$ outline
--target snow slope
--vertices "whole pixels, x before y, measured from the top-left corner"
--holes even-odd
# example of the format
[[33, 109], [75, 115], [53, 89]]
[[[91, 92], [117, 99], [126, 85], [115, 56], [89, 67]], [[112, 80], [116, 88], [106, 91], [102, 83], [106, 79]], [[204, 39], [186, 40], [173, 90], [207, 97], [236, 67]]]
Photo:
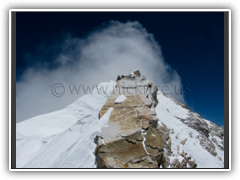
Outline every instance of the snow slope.
[[115, 85], [115, 82], [111, 81], [108, 83], [102, 83], [98, 86], [107, 91], [94, 90], [92, 94], [87, 94], [80, 98], [72, 104], [62, 110], [35, 117], [17, 124], [16, 147], [17, 155], [16, 164], [17, 168], [23, 168], [27, 167], [32, 168], [36, 167], [40, 168], [63, 167], [73, 168], [82, 167], [95, 167], [95, 157], [93, 153], [95, 149], [95, 145], [93, 141], [95, 136], [107, 122], [112, 109], [110, 109], [99, 121], [98, 117], [98, 113], [108, 98]]
[[[92, 94], [87, 94], [82, 97], [64, 109], [32, 118], [17, 124], [16, 151], [17, 160], [16, 161], [17, 168], [95, 168], [95, 157], [94, 153], [96, 146], [93, 141], [95, 137], [107, 123], [113, 108], [110, 108], [104, 116], [99, 120], [98, 118], [100, 110], [109, 97], [116, 83], [113, 81], [106, 83], [101, 83], [98, 87], [102, 86], [105, 91], [97, 92], [99, 91], [95, 89]], [[199, 132], [180, 121], [179, 118], [185, 119], [189, 117], [189, 110], [183, 107], [173, 99], [165, 95], [159, 91], [158, 96], [157, 95], [159, 102], [156, 108], [157, 116], [159, 120], [159, 124], [164, 123], [170, 131], [172, 155], [169, 157], [171, 162], [175, 159], [181, 161], [182, 157], [180, 154], [183, 150], [188, 153], [197, 164], [197, 168], [223, 168], [224, 152], [214, 143], [217, 156], [214, 156], [201, 145], [198, 137]], [[219, 145], [221, 140], [220, 138], [211, 134], [209, 138], [210, 139], [214, 137]], [[212, 125], [209, 121], [203, 120], [210, 126]], [[180, 142], [187, 139], [184, 145]], [[121, 97], [120, 102], [124, 101]]]
[[[172, 145], [171, 144], [171, 149], [174, 155], [169, 159], [175, 159], [173, 158], [182, 159], [181, 155], [179, 155], [182, 151], [186, 152], [194, 159], [197, 164], [197, 168], [223, 168], [224, 166], [223, 161], [222, 161], [212, 155], [205, 149], [200, 145], [199, 139], [195, 138], [199, 135], [199, 132], [189, 127], [185, 124], [180, 121], [176, 116], [184, 119], [185, 118], [189, 117], [189, 109], [183, 108], [180, 104], [176, 104], [174, 100], [166, 96], [162, 92], [158, 91], [158, 99], [159, 101], [156, 110], [157, 116], [159, 120], [159, 125], [163, 123], [170, 129], [172, 133], [170, 133]], [[222, 151], [215, 145], [216, 150], [221, 159], [224, 160], [224, 152]], [[186, 138], [187, 140], [184, 145], [180, 142]], [[179, 151], [177, 146], [179, 146]]]

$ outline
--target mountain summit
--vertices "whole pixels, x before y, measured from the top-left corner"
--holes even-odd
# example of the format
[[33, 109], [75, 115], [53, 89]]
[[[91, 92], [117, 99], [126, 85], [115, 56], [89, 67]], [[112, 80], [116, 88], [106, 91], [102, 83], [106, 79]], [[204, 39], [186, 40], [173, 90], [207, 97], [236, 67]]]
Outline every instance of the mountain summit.
[[24, 121], [17, 124], [16, 146], [17, 168], [224, 168], [224, 128], [200, 117], [200, 115], [188, 109], [187, 106], [177, 101], [170, 96], [160, 92], [155, 84], [151, 81], [142, 76], [140, 72], [137, 70], [126, 75], [118, 76], [117, 80], [99, 84], [97, 88], [90, 94], [86, 94], [64, 109], [32, 118]]

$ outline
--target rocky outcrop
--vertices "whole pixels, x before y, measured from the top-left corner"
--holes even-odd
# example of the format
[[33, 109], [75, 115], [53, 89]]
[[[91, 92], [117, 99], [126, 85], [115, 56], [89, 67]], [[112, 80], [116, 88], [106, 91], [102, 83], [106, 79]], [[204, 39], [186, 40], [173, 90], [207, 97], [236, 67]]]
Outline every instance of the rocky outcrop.
[[224, 148], [224, 128], [223, 126], [219, 127], [215, 124], [211, 122], [209, 122], [209, 127], [211, 128], [209, 128], [211, 132], [210, 134], [212, 138], [211, 139], [223, 152]]
[[180, 118], [176, 116], [175, 117], [181, 120], [183, 123], [196, 130], [207, 137], [208, 139], [210, 130], [208, 126], [208, 125], [200, 116], [200, 115], [191, 111], [189, 111], [189, 117], [185, 119]]
[[171, 142], [170, 131], [164, 123], [161, 123], [161, 125], [158, 125], [157, 128], [160, 135], [162, 136], [163, 140], [164, 147], [166, 151], [167, 154], [170, 154], [171, 152]]
[[199, 135], [195, 138], [199, 139], [200, 143], [201, 146], [205, 149], [211, 154], [214, 156], [215, 156], [217, 155], [214, 144], [213, 145], [212, 141], [207, 138], [201, 134]]
[[185, 150], [183, 150], [179, 153], [182, 157], [181, 160], [177, 158], [173, 159], [171, 163], [169, 165], [170, 168], [196, 168], [197, 166], [197, 165], [194, 160], [193, 161], [190, 155], [187, 155], [189, 154], [183, 151]]
[[186, 145], [185, 144], [187, 140], [187, 138], [186, 138], [180, 142], [182, 145]]
[[157, 129], [159, 133], [162, 137], [164, 146], [164, 151], [165, 165], [164, 167], [166, 168], [170, 166], [170, 159], [169, 157], [172, 153], [171, 148], [172, 141], [171, 143], [170, 131], [164, 123], [161, 123], [161, 125], [158, 124]]
[[[164, 148], [166, 142], [157, 128], [158, 122], [156, 115], [155, 108], [158, 103], [156, 95], [158, 91], [157, 86], [140, 74], [139, 70], [127, 75], [118, 76], [116, 88], [112, 92], [110, 97], [99, 112], [99, 119], [112, 107], [113, 109], [106, 127], [103, 127], [101, 132], [96, 137], [95, 141], [97, 145], [95, 153], [97, 166], [99, 168], [154, 168], [165, 167], [165, 160], [163, 148]], [[127, 96], [125, 100], [121, 102], [115, 103], [116, 99], [121, 95]]]

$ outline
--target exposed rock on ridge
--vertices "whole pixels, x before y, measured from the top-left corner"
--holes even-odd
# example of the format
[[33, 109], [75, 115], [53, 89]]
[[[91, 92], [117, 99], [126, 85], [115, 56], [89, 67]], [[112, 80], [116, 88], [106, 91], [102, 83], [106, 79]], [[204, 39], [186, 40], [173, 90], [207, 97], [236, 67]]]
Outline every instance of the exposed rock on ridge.
[[[163, 151], [164, 145], [163, 139], [157, 128], [158, 120], [156, 117], [155, 108], [158, 103], [156, 95], [158, 91], [157, 86], [140, 74], [139, 70], [127, 75], [118, 76], [116, 88], [112, 92], [111, 96], [102, 108], [99, 114], [100, 119], [107, 111], [110, 107], [114, 108], [107, 123], [107, 127], [103, 127], [102, 131], [96, 137], [95, 141], [97, 145], [96, 151], [95, 151], [97, 167], [100, 168], [159, 168], [160, 166], [165, 167], [165, 160]], [[113, 103], [122, 93], [128, 98], [120, 103]]]

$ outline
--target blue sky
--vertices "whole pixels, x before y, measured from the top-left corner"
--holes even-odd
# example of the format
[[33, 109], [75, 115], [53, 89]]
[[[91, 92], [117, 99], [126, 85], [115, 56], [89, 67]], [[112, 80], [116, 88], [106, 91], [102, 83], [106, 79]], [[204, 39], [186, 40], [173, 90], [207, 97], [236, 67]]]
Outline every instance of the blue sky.
[[124, 23], [131, 21], [137, 21], [145, 28], [147, 32], [152, 34], [156, 42], [160, 44], [162, 56], [165, 62], [179, 74], [183, 86], [189, 85], [191, 92], [184, 97], [187, 105], [191, 110], [197, 112], [204, 118], [210, 120], [220, 126], [224, 125], [224, 14], [220, 12], [185, 12], [172, 13], [162, 12], [128, 13], [124, 12], [90, 13], [65, 13], [32, 13], [17, 12], [17, 82], [21, 82], [24, 74], [30, 67], [39, 67], [40, 70], [45, 63], [49, 70], [56, 68], [56, 65], [53, 60], [62, 48], [55, 45], [62, 42], [66, 36], [77, 37], [79, 38], [88, 36], [93, 31], [99, 30], [99, 27], [103, 27], [107, 23], [112, 20]]

